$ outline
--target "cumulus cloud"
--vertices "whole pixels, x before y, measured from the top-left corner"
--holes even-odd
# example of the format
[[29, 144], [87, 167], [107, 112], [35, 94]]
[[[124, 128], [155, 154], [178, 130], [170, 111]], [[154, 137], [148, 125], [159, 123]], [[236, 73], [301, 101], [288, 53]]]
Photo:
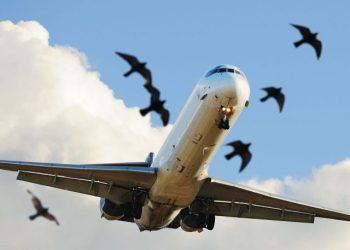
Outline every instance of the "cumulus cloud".
[[2, 54], [0, 61], [0, 127], [0, 154], [1, 158], [9, 157], [30, 160], [75, 162], [84, 161], [120, 161], [143, 160], [149, 151], [157, 151], [168, 132], [170, 128], [155, 128], [151, 126], [150, 117], [143, 118], [139, 115], [138, 108], [127, 108], [121, 99], [116, 99], [111, 89], [99, 79], [99, 74], [89, 70], [86, 57], [74, 48], [48, 45], [49, 34], [40, 24], [34, 21], [15, 24], [6, 21], [0, 23], [0, 47]]
[[[100, 80], [99, 74], [90, 70], [87, 57], [76, 49], [65, 46], [50, 46], [48, 31], [36, 21], [14, 23], [4, 20], [0, 25], [0, 49], [2, 53], [0, 61], [0, 159], [76, 163], [143, 161], [150, 150], [157, 152], [172, 126], [161, 128], [153, 127], [149, 117], [141, 117], [137, 107], [127, 107], [121, 99], [116, 98], [112, 90]], [[51, 200], [59, 219], [64, 216], [59, 212], [71, 207], [76, 207], [64, 214], [69, 219], [61, 220], [63, 224], [74, 221], [78, 213], [83, 219], [99, 218], [98, 199], [64, 192], [50, 189], [50, 198], [42, 191], [50, 188], [41, 188], [28, 184], [15, 182], [15, 174], [2, 171], [0, 175], [0, 189], [2, 194], [6, 194], [1, 206], [0, 249], [58, 249], [67, 248], [67, 242], [61, 238], [73, 239], [73, 232], [54, 228], [46, 232], [48, 225], [34, 229], [21, 224], [24, 214], [28, 214], [32, 209], [28, 198], [24, 191], [28, 186], [45, 200]], [[87, 228], [80, 226], [85, 222], [78, 219], [72, 228], [78, 232], [84, 232], [88, 238], [92, 231], [96, 233], [95, 224]], [[81, 246], [79, 242], [75, 243], [71, 241], [72, 245]], [[34, 234], [27, 234], [34, 230], [39, 230]], [[13, 235], [22, 235], [21, 240]], [[41, 235], [45, 235], [45, 240], [42, 241]], [[93, 219], [94, 223], [101, 222]], [[65, 235], [70, 232], [70, 236]]]
[[[171, 128], [153, 128], [149, 117], [141, 118], [136, 108], [128, 108], [99, 78], [98, 73], [90, 70], [87, 57], [76, 49], [62, 46], [50, 46], [49, 41], [49, 33], [37, 22], [20, 22], [16, 24], [6, 21], [0, 23], [0, 93], [0, 159], [9, 159], [66, 162], [102, 162], [143, 160], [149, 151], [157, 151]], [[215, 230], [211, 232], [205, 231], [200, 234], [167, 229], [152, 233], [146, 232], [140, 233], [134, 224], [101, 220], [98, 207], [98, 199], [92, 197], [15, 181], [15, 174], [0, 171], [0, 190], [2, 197], [0, 208], [0, 249], [104, 249], [108, 248], [129, 249], [215, 249], [349, 249], [350, 223], [318, 219], [314, 225], [293, 223], [261, 221], [245, 219], [217, 218]], [[335, 164], [316, 167], [310, 177], [302, 179], [290, 178], [261, 180], [257, 178], [241, 182], [258, 189], [307, 201], [350, 212], [350, 191], [348, 183], [350, 168], [350, 158]], [[36, 193], [58, 218], [62, 224], [59, 228], [53, 223], [40, 219], [32, 223], [26, 217], [34, 212], [25, 189], [27, 187]]]

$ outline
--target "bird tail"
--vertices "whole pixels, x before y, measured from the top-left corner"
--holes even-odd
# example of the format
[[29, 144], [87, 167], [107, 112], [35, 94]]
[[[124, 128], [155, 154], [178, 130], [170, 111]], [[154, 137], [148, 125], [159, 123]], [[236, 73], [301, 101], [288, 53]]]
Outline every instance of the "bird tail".
[[269, 97], [270, 96], [267, 96], [260, 99], [261, 102], [265, 102]]
[[303, 44], [304, 41], [302, 40], [295, 42], [294, 45], [296, 48], [300, 46], [302, 44]]
[[149, 106], [148, 108], [140, 109], [140, 114], [143, 116], [147, 115], [151, 110], [151, 109]]
[[36, 219], [39, 215], [40, 214], [37, 214], [29, 216], [29, 219], [32, 220]]

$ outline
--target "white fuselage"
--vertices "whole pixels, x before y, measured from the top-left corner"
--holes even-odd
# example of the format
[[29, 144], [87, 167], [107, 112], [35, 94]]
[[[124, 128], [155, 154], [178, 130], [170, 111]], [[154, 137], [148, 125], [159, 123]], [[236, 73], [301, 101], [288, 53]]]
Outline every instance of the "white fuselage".
[[[235, 67], [228, 65], [223, 65], [216, 68], [222, 68], [221, 72], [217, 72], [210, 75], [210, 72], [201, 78], [180, 114], [173, 128], [151, 166], [158, 168], [157, 177], [156, 181], [150, 190], [148, 198], [143, 206], [141, 218], [137, 222], [142, 229], [155, 230], [165, 227], [174, 219], [181, 209], [190, 205], [195, 198], [204, 181], [208, 176], [208, 164], [221, 144], [229, 130], [221, 129], [218, 126], [219, 120], [223, 117], [222, 108], [229, 108], [233, 110], [231, 114], [227, 116], [231, 128], [248, 101], [250, 92], [248, 82], [243, 74]], [[235, 73], [229, 72], [224, 72], [224, 68], [235, 69]]]

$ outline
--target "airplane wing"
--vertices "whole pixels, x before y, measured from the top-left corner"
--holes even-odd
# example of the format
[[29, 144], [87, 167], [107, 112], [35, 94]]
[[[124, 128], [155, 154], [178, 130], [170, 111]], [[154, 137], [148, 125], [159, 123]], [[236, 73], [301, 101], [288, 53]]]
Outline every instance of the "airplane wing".
[[350, 221], [350, 214], [324, 208], [281, 197], [265, 192], [259, 191], [255, 189], [225, 182], [209, 178], [207, 182], [204, 183], [193, 205], [194, 209], [198, 211], [214, 214], [218, 216], [222, 216], [248, 218], [285, 221], [313, 223], [315, 217], [325, 218], [339, 220]]
[[112, 201], [119, 202], [130, 202], [132, 198], [132, 193], [135, 188], [149, 189], [155, 181], [157, 168], [150, 168], [148, 162], [99, 164], [68, 164], [46, 163], [11, 161], [0, 161], [0, 169], [12, 171], [18, 171], [17, 179], [25, 181], [48, 186], [90, 195], [106, 198]]

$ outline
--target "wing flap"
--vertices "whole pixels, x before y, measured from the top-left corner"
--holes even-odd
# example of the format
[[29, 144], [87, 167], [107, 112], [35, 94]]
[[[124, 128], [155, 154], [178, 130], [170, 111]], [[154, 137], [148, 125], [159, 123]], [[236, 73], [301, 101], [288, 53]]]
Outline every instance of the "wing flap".
[[313, 214], [316, 218], [317, 217], [340, 220], [350, 221], [350, 214], [345, 213], [321, 207], [312, 205], [289, 199], [250, 188], [235, 184], [228, 183], [221, 181], [212, 179], [208, 179], [208, 181], [204, 183], [197, 197], [200, 198], [210, 199], [216, 201], [238, 202], [243, 203], [266, 207], [303, 213]]
[[132, 164], [134, 163], [102, 164], [87, 164], [89, 165], [46, 163], [26, 162], [14, 161], [0, 161], [0, 169], [12, 171], [21, 171], [45, 174], [85, 180], [93, 180], [108, 183], [112, 183], [119, 186], [128, 187], [142, 187], [147, 189], [151, 187], [155, 181], [156, 177], [156, 168], [145, 167], [139, 163]]
[[129, 202], [132, 198], [132, 190], [125, 188], [117, 187], [111, 184], [99, 182], [92, 180], [88, 181], [86, 180], [69, 178], [55, 175], [40, 174], [28, 172], [20, 171], [17, 177], [17, 180], [20, 180], [33, 183], [52, 187], [75, 192], [90, 195], [108, 199], [117, 203], [124, 203]]
[[310, 223], [314, 223], [314, 214], [302, 213], [286, 210], [278, 209], [267, 207], [253, 205], [249, 204], [233, 202], [219, 202], [215, 201], [205, 206], [193, 206], [192, 209], [193, 211], [198, 212], [214, 214], [218, 216], [222, 216], [244, 218], [259, 219], [279, 221], [296, 222]]

